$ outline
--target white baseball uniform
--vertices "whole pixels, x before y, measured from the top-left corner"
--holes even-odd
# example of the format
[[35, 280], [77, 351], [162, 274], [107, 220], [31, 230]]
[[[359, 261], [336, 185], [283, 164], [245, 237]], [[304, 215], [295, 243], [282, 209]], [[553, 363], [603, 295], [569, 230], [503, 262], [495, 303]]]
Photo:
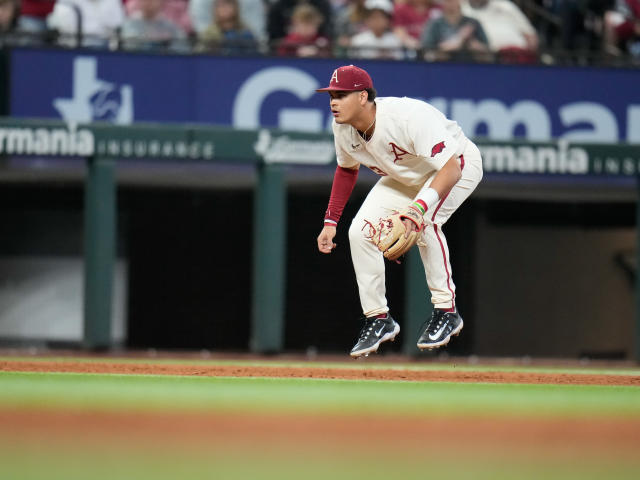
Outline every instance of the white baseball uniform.
[[378, 224], [380, 219], [411, 204], [422, 187], [431, 183], [439, 170], [454, 156], [458, 158], [463, 176], [439, 203], [425, 214], [426, 227], [418, 245], [434, 307], [444, 309], [455, 308], [455, 286], [452, 279], [448, 248], [442, 227], [453, 213], [475, 189], [482, 177], [482, 164], [480, 152], [474, 143], [468, 140], [456, 122], [449, 120], [437, 109], [425, 102], [410, 98], [384, 97], [376, 99], [376, 121], [373, 136], [366, 142], [351, 125], [333, 123], [337, 162], [342, 167], [353, 168], [364, 164], [382, 177], [372, 188], [352, 222], [349, 231], [351, 251], [363, 312], [367, 317], [388, 312], [386, 296], [384, 257], [370, 238], [370, 227]]

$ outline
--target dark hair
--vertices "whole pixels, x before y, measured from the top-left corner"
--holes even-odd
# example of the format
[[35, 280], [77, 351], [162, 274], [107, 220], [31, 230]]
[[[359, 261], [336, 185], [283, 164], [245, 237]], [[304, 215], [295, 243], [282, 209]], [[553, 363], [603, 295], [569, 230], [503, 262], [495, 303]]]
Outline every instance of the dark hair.
[[377, 93], [374, 87], [371, 88], [365, 89], [365, 90], [368, 94], [368, 100], [369, 102], [373, 102], [376, 97]]

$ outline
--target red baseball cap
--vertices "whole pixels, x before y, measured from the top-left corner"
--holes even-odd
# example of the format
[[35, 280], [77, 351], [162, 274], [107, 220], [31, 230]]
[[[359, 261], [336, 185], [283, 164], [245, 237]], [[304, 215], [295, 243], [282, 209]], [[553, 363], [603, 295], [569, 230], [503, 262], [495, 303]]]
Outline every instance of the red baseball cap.
[[333, 91], [358, 91], [373, 88], [373, 83], [371, 78], [366, 71], [353, 65], [347, 65], [335, 69], [331, 77], [329, 86], [327, 87], [315, 90], [318, 92]]

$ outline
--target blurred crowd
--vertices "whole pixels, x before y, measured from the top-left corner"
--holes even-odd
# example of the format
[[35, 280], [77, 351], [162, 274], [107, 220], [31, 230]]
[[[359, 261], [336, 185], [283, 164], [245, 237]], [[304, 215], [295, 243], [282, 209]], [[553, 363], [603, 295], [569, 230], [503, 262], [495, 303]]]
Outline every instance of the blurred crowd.
[[517, 63], [599, 63], [638, 64], [640, 60], [640, 0], [0, 0], [0, 22], [1, 40], [4, 45], [52, 45], [76, 47], [247, 55], [269, 55], [307, 57], [378, 58], [395, 60], [466, 61]]

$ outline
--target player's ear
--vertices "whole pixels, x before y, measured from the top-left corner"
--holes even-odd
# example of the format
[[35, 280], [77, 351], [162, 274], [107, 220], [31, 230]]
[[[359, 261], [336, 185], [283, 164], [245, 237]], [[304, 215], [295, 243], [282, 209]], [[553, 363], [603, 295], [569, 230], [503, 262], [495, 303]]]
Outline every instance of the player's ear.
[[360, 103], [363, 105], [365, 105], [368, 100], [368, 93], [366, 90], [362, 90], [361, 92], [360, 90]]

